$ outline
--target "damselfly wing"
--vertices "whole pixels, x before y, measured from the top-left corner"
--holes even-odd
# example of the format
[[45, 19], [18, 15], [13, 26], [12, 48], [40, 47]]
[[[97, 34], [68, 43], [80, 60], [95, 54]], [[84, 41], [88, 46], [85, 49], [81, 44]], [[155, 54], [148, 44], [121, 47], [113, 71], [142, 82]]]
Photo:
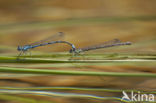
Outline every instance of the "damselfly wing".
[[96, 47], [107, 45], [112, 45], [113, 44], [120, 43], [122, 42], [118, 39], [112, 39], [114, 40], [110, 40], [96, 45], [86, 47], [82, 48], [79, 49], [84, 50], [91, 48], [95, 48], [96, 50]]
[[59, 40], [60, 38], [64, 37], [64, 33], [63, 32], [59, 32], [45, 39], [38, 41], [35, 42], [28, 45], [32, 45], [30, 46], [41, 44], [50, 42]]

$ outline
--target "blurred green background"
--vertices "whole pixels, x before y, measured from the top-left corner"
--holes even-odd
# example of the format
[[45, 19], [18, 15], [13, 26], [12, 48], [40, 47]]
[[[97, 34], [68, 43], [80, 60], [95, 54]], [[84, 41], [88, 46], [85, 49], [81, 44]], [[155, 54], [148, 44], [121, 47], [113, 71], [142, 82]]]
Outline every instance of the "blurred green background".
[[[12, 67], [16, 68], [41, 69], [68, 70], [87, 71], [111, 72], [140, 73], [156, 73], [155, 67], [156, 39], [156, 0], [0, 0], [0, 63], [0, 67]], [[41, 63], [37, 64], [29, 63], [25, 64], [21, 63], [11, 63], [3, 61], [3, 57], [12, 56], [17, 56], [18, 52], [16, 49], [18, 45], [25, 45], [48, 37], [58, 32], [64, 32], [66, 36], [60, 40], [65, 40], [75, 44], [77, 48], [94, 45], [117, 38], [124, 42], [128, 41], [132, 42], [132, 46], [123, 46], [97, 50], [86, 52], [86, 57], [81, 57], [77, 59], [113, 59], [140, 59], [143, 61], [133, 62], [115, 62], [91, 63]], [[5, 87], [7, 86], [12, 87], [42, 87], [51, 86], [84, 87], [119, 89], [128, 89], [155, 90], [156, 84], [156, 78], [140, 77], [109, 77], [89, 76], [68, 76], [52, 75], [54, 76], [46, 75], [27, 75], [23, 74], [19, 75], [1, 73], [0, 80], [0, 86]], [[56, 98], [27, 95], [20, 95], [15, 98], [1, 95], [0, 98], [0, 102], [13, 103], [29, 103], [26, 98], [31, 101], [32, 97], [38, 102], [44, 103], [46, 101], [51, 101], [55, 103], [88, 103], [92, 102], [103, 103], [103, 101], [74, 98]], [[55, 44], [57, 45], [52, 45], [40, 47], [33, 50], [32, 57], [35, 58], [34, 55], [42, 53], [45, 58], [51, 59], [68, 60], [71, 55], [55, 55], [55, 53], [66, 52], [72, 47], [62, 44]], [[121, 97], [121, 93], [103, 92], [94, 92], [89, 91], [85, 92], [103, 96], [114, 96]], [[119, 102], [107, 101], [105, 103], [117, 103]], [[76, 91], [76, 93], [84, 93], [81, 91]], [[8, 97], [11, 101], [15, 100], [15, 102], [9, 102]], [[98, 54], [100, 55], [92, 55], [92, 53]], [[110, 56], [109, 53], [113, 53]], [[152, 62], [147, 60], [153, 60]], [[44, 99], [45, 101], [39, 101]], [[33, 103], [37, 102], [29, 102]]]

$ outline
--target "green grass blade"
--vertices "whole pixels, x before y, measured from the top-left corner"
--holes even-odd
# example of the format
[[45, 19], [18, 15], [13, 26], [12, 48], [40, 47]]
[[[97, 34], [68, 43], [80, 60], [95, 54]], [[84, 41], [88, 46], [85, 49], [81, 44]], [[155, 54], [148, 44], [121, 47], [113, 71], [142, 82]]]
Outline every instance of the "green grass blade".
[[152, 73], [132, 73], [116, 72], [100, 72], [84, 71], [77, 71], [61, 70], [47, 70], [43, 69], [45, 70], [39, 69], [30, 69], [20, 68], [4, 67], [0, 67], [0, 72], [15, 73], [22, 73], [37, 74], [42, 74], [55, 75], [53, 74], [58, 75], [76, 75], [74, 76], [78, 75], [91, 76], [110, 76], [125, 77], [156, 77], [156, 74]]

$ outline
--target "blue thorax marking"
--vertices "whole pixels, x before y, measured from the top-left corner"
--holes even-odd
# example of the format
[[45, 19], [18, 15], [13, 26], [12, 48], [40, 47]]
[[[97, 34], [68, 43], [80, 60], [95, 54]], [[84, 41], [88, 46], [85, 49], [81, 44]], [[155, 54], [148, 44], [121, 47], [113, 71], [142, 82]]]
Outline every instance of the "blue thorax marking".
[[23, 46], [22, 50], [25, 51], [26, 51], [31, 48], [33, 47], [29, 45], [24, 45], [26, 46]]

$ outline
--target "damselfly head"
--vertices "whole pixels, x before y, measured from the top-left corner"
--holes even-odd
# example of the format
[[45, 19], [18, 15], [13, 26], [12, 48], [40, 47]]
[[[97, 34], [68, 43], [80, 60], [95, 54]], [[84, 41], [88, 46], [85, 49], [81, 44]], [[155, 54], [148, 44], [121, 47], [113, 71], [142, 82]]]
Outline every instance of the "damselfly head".
[[83, 51], [81, 49], [77, 49], [73, 48], [72, 49], [71, 48], [69, 52], [72, 53], [78, 54]]
[[69, 53], [72, 53], [76, 51], [72, 48], [72, 49], [69, 50]]
[[22, 49], [21, 45], [20, 47], [19, 45], [17, 48], [18, 51], [21, 51]]

